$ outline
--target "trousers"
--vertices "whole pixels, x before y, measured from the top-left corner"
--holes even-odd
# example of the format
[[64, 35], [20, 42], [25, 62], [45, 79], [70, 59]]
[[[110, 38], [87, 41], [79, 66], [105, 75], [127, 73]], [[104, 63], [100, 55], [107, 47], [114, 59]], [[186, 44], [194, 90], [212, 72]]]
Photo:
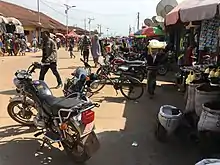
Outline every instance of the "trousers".
[[147, 86], [148, 92], [150, 95], [154, 95], [154, 93], [156, 86], [156, 79], [157, 71], [155, 70], [149, 70], [147, 76]]
[[53, 63], [48, 64], [50, 65], [43, 65], [41, 69], [40, 74], [39, 80], [44, 80], [45, 76], [49, 69], [51, 69], [51, 70], [55, 76], [57, 80], [58, 85], [62, 84], [62, 81], [57, 69], [57, 63], [53, 62]]

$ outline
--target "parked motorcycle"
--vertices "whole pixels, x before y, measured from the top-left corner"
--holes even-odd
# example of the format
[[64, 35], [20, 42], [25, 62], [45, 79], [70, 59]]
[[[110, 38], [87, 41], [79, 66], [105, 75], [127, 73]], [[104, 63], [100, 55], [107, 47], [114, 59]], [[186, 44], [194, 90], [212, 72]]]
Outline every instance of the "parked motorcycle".
[[[41, 66], [39, 63], [33, 63], [27, 70], [17, 71], [15, 74], [16, 77], [14, 81], [15, 81], [19, 91], [21, 95], [11, 98], [8, 107], [8, 112], [11, 118], [20, 123], [25, 125], [29, 125], [33, 124], [42, 129], [34, 135], [36, 137], [43, 134], [43, 143], [41, 147], [43, 147], [45, 143], [58, 143], [60, 147], [62, 143], [62, 145], [69, 156], [76, 162], [81, 163], [86, 161], [98, 150], [99, 146], [99, 142], [94, 131], [94, 119], [95, 113], [91, 110], [95, 107], [99, 107], [99, 105], [91, 102], [87, 97], [87, 101], [80, 99], [76, 98], [72, 98], [58, 97], [53, 96], [51, 91], [45, 82], [40, 80], [33, 80], [31, 75], [35, 70]], [[34, 122], [29, 120], [33, 114], [30, 107], [34, 107], [38, 111], [37, 116], [34, 117]], [[14, 107], [21, 104], [20, 110], [17, 115], [14, 111]]]
[[175, 63], [175, 59], [173, 54], [172, 52], [168, 52], [168, 53], [164, 55], [164, 56], [161, 60], [160, 64], [158, 68], [158, 74], [162, 76], [166, 75], [168, 71], [170, 71], [172, 67], [171, 65], [174, 63]]
[[96, 90], [100, 84], [101, 82], [101, 80], [99, 80], [96, 74], [92, 73], [91, 72], [91, 66], [86, 62], [82, 59], [79, 59], [83, 62], [84, 66], [85, 67], [79, 67], [71, 74], [72, 76], [72, 78], [67, 78], [65, 84], [64, 82], [64, 87], [63, 92], [65, 97], [67, 97], [70, 95], [74, 96], [75, 98], [74, 93], [80, 93], [81, 95], [88, 96], [86, 95], [90, 93], [90, 98], [95, 92], [92, 90]]
[[[117, 57], [112, 54], [108, 54], [105, 58], [104, 63], [104, 65], [100, 65], [102, 66], [97, 70], [96, 74], [98, 74], [98, 76], [103, 69], [106, 71], [104, 72], [112, 73], [116, 75], [120, 75], [123, 72], [132, 76], [133, 76], [138, 79], [142, 82], [146, 76], [146, 71], [147, 61], [139, 61], [141, 60], [130, 61], [126, 60], [121, 57]], [[121, 69], [122, 68], [124, 69]]]

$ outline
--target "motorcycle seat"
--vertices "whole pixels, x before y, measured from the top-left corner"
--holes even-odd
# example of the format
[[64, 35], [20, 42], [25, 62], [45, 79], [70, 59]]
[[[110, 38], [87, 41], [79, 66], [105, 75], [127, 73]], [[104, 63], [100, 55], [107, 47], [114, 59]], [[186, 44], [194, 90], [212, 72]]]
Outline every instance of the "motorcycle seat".
[[[44, 100], [46, 104], [47, 108], [44, 109], [48, 112], [47, 113], [51, 114], [51, 113], [56, 116], [58, 115], [58, 111], [61, 109], [69, 109], [73, 107], [82, 102], [81, 100], [78, 100], [74, 98], [68, 98], [60, 97], [48, 96], [44, 98]], [[65, 114], [64, 116], [66, 116]]]
[[144, 65], [145, 63], [145, 61], [136, 60], [132, 61], [126, 61], [128, 60], [124, 61], [128, 64], [133, 64]]

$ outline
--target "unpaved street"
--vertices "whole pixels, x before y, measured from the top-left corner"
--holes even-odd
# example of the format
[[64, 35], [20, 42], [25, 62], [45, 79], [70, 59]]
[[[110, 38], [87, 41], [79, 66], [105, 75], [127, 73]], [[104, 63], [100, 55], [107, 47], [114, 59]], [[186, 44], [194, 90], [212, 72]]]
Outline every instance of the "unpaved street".
[[[160, 106], [164, 104], [171, 104], [183, 109], [183, 96], [177, 92], [173, 86], [162, 82], [158, 82], [159, 86], [156, 91], [156, 97], [151, 101], [146, 94], [138, 102], [126, 101], [119, 93], [118, 97], [111, 86], [107, 86], [98, 94], [92, 97], [92, 100], [101, 103], [100, 108], [96, 109], [96, 129], [101, 145], [100, 150], [86, 163], [89, 165], [174, 165], [193, 165], [197, 159], [195, 147], [191, 144], [174, 140], [172, 142], [162, 143], [157, 142], [154, 136], [154, 130], [158, 111]], [[34, 61], [40, 61], [40, 53], [35, 54], [29, 54], [24, 57], [19, 56], [15, 57], [0, 57], [0, 145], [0, 165], [31, 165], [47, 164], [54, 165], [68, 165], [73, 164], [59, 148], [44, 148], [43, 152], [38, 152], [40, 141], [33, 138], [33, 130], [20, 126], [8, 117], [6, 110], [9, 98], [15, 94], [12, 80], [16, 70], [26, 68]], [[70, 59], [67, 53], [62, 48], [59, 52], [59, 71], [64, 81], [76, 67], [82, 65], [79, 60], [79, 52], [76, 59]], [[46, 81], [50, 87], [56, 86], [56, 79], [50, 70], [46, 76]], [[53, 90], [55, 96], [62, 96], [62, 89]], [[39, 71], [34, 75], [38, 78]], [[132, 143], [136, 143], [135, 147]]]

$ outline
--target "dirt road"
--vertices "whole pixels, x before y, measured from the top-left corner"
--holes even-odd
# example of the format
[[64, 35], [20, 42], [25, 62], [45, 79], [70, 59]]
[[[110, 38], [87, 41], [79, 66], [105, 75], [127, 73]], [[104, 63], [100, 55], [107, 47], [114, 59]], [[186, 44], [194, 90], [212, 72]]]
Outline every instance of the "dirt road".
[[[111, 86], [107, 86], [98, 94], [93, 97], [92, 100], [101, 103], [101, 107], [96, 110], [96, 129], [101, 145], [100, 150], [86, 163], [89, 165], [149, 165], [187, 165], [194, 164], [197, 158], [196, 153], [191, 144], [182, 143], [177, 140], [163, 144], [156, 141], [154, 137], [154, 129], [156, 121], [156, 117], [160, 106], [164, 104], [171, 104], [183, 109], [183, 96], [176, 92], [173, 86], [160, 82], [161, 86], [157, 88], [155, 99], [151, 100], [145, 95], [140, 99], [138, 103], [131, 101], [126, 101], [120, 94], [116, 96], [115, 92]], [[60, 165], [68, 165], [73, 164], [68, 159], [64, 153], [57, 148], [46, 148], [41, 152], [37, 152], [40, 142], [33, 137], [33, 131], [27, 128], [20, 126], [8, 117], [6, 110], [9, 98], [14, 95], [14, 87], [12, 80], [14, 73], [17, 69], [22, 69], [26, 68], [34, 61], [40, 61], [40, 53], [30, 54], [24, 57], [0, 57], [0, 71], [1, 75], [0, 88], [0, 165], [37, 165], [41, 164]], [[59, 71], [63, 80], [68, 77], [76, 66], [82, 65], [79, 61], [79, 53], [76, 59], [70, 59], [67, 53], [62, 48], [59, 52]], [[50, 71], [46, 76], [46, 81], [50, 87], [56, 86], [56, 79]], [[53, 90], [54, 95], [59, 96], [63, 95], [61, 89]], [[35, 77], [36, 79], [40, 73], [36, 72]]]

